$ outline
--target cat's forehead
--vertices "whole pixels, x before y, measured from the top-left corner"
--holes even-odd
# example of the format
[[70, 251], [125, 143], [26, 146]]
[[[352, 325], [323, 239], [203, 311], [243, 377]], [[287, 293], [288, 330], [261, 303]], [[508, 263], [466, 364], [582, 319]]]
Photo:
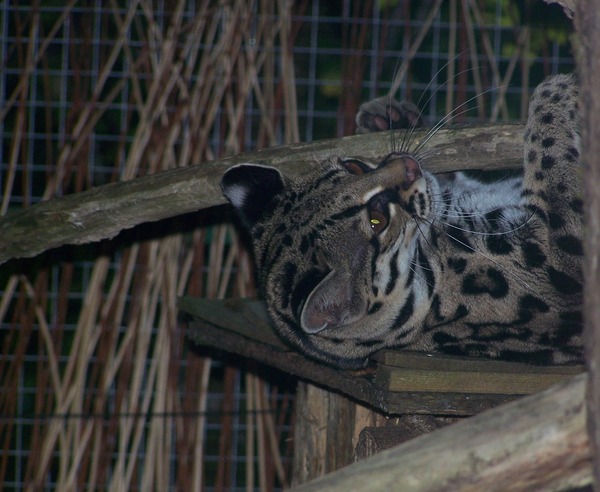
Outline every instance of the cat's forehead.
[[[394, 181], [398, 180], [402, 181], [404, 175], [409, 172], [409, 167], [414, 172], [420, 172], [421, 166], [419, 159], [411, 154], [403, 152], [394, 152], [371, 157], [367, 157], [351, 155], [334, 156], [320, 162], [309, 172], [297, 178], [288, 180], [286, 199], [294, 201], [303, 198], [308, 195], [335, 194], [343, 193], [346, 186], [354, 192], [358, 191], [354, 185], [358, 179], [368, 175], [373, 177], [367, 181], [373, 183], [378, 181], [375, 171], [381, 172], [384, 167], [391, 171], [386, 173], [388, 179], [393, 176]], [[379, 174], [380, 178], [385, 178], [384, 174]]]

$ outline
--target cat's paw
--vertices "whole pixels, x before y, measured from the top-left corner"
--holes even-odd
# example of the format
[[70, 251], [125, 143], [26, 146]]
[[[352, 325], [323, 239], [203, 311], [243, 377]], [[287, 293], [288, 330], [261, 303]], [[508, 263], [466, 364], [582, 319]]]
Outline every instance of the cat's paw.
[[388, 96], [377, 98], [362, 104], [356, 116], [357, 133], [369, 133], [393, 129], [421, 127], [423, 124], [421, 113], [415, 105], [406, 101], [399, 102]]

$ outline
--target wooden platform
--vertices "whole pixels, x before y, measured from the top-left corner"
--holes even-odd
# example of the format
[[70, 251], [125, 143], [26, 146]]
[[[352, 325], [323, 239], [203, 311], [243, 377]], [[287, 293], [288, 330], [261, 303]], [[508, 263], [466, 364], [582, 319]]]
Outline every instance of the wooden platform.
[[383, 351], [374, 355], [369, 366], [362, 371], [340, 371], [306, 358], [284, 345], [272, 328], [262, 302], [250, 300], [228, 300], [222, 301], [185, 297], [179, 301], [179, 308], [189, 319], [189, 336], [195, 343], [228, 351], [279, 369], [307, 381], [341, 393], [389, 415], [410, 414], [458, 416], [470, 416], [521, 396], [538, 392], [583, 371], [584, 366], [548, 367], [396, 351]]

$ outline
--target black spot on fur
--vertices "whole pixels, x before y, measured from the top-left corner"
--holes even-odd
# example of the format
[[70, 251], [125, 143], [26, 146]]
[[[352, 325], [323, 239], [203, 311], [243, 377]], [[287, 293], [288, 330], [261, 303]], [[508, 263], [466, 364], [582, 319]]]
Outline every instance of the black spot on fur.
[[580, 239], [571, 235], [565, 235], [557, 238], [556, 242], [559, 248], [565, 252], [571, 254], [581, 256], [583, 255], [583, 247]]
[[583, 201], [580, 199], [575, 198], [571, 201], [570, 205], [572, 210], [579, 214], [583, 214]]
[[485, 274], [471, 274], [464, 277], [462, 285], [462, 293], [469, 295], [475, 295], [488, 294], [494, 298], [502, 298], [506, 296], [509, 290], [507, 281], [502, 272], [494, 268], [488, 268]]
[[547, 170], [552, 168], [556, 163], [556, 158], [552, 156], [548, 155], [544, 155], [541, 160], [541, 165], [542, 169]]
[[436, 332], [432, 337], [433, 342], [439, 347], [443, 349], [444, 345], [449, 345], [454, 343], [458, 343], [459, 339], [456, 337], [444, 332]]
[[[544, 210], [541, 208], [535, 205], [530, 204], [525, 207], [530, 211], [530, 212], [545, 222], [547, 221], [547, 216]], [[522, 196], [526, 196], [525, 194]]]
[[541, 299], [531, 294], [523, 295], [519, 300], [519, 317], [521, 322], [528, 322], [534, 317], [535, 313], [539, 312], [543, 313], [549, 310], [548, 304]]
[[573, 147], [570, 147], [563, 155], [564, 159], [568, 162], [572, 163], [576, 163], [578, 161], [579, 157], [579, 153], [577, 149]]
[[471, 244], [464, 231], [457, 229], [449, 229], [447, 233], [449, 238], [453, 240], [453, 245], [463, 252], [473, 253], [474, 249]]
[[491, 235], [486, 237], [486, 244], [489, 251], [495, 254], [502, 255], [510, 254], [513, 250], [513, 246], [508, 242], [504, 236], [500, 235]]
[[448, 265], [454, 272], [455, 273], [459, 275], [463, 273], [467, 265], [467, 260], [459, 257], [460, 258], [448, 258]]
[[499, 357], [503, 360], [511, 362], [518, 362], [542, 365], [549, 365], [553, 363], [553, 351], [548, 349], [539, 350], [527, 352], [522, 352], [511, 350], [503, 350], [499, 353]]
[[537, 244], [533, 243], [525, 242], [522, 247], [523, 254], [527, 267], [532, 268], [538, 268], [542, 266], [546, 261], [546, 256], [541, 249]]
[[534, 163], [537, 157], [537, 153], [534, 149], [530, 149], [528, 152], [528, 154], [527, 158], [529, 163]]
[[301, 254], [305, 255], [307, 252], [309, 248], [309, 240], [307, 236], [303, 236], [300, 243], [299, 249], [301, 253]]
[[489, 225], [491, 230], [498, 230], [500, 224], [503, 218], [503, 208], [497, 208], [485, 214], [485, 218]]
[[543, 124], [551, 124], [554, 120], [554, 116], [552, 113], [548, 112], [546, 113], [544, 113], [540, 119], [540, 122]]
[[545, 178], [545, 174], [543, 172], [539, 171], [538, 170], [535, 174], [535, 179], [539, 181], [543, 181]]
[[469, 312], [468, 308], [463, 304], [459, 304], [457, 307], [453, 317], [455, 321], [456, 320], [460, 319], [466, 316]]
[[551, 342], [554, 346], [565, 347], [572, 341], [573, 338], [581, 336], [583, 325], [583, 320], [580, 312], [570, 312], [568, 313], [561, 313], [561, 319], [562, 321]]
[[561, 215], [553, 212], [548, 213], [548, 219], [549, 225], [552, 229], [556, 229], [560, 228], [564, 226], [564, 220]]
[[577, 280], [563, 272], [561, 272], [550, 266], [547, 271], [549, 278], [550, 282], [558, 292], [565, 294], [576, 294], [582, 292], [582, 284]]
[[542, 140], [542, 147], [546, 148], [550, 148], [551, 147], [555, 144], [555, 138], [553, 137], [547, 137]]

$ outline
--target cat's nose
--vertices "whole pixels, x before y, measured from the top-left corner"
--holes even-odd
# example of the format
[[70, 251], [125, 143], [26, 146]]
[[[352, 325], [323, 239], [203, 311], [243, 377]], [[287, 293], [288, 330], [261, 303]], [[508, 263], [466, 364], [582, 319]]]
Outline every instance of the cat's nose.
[[423, 176], [420, 164], [417, 160], [410, 155], [406, 154], [393, 156], [376, 170], [379, 172], [390, 173], [392, 178], [396, 181], [400, 180], [400, 184], [405, 191], [417, 180]]

